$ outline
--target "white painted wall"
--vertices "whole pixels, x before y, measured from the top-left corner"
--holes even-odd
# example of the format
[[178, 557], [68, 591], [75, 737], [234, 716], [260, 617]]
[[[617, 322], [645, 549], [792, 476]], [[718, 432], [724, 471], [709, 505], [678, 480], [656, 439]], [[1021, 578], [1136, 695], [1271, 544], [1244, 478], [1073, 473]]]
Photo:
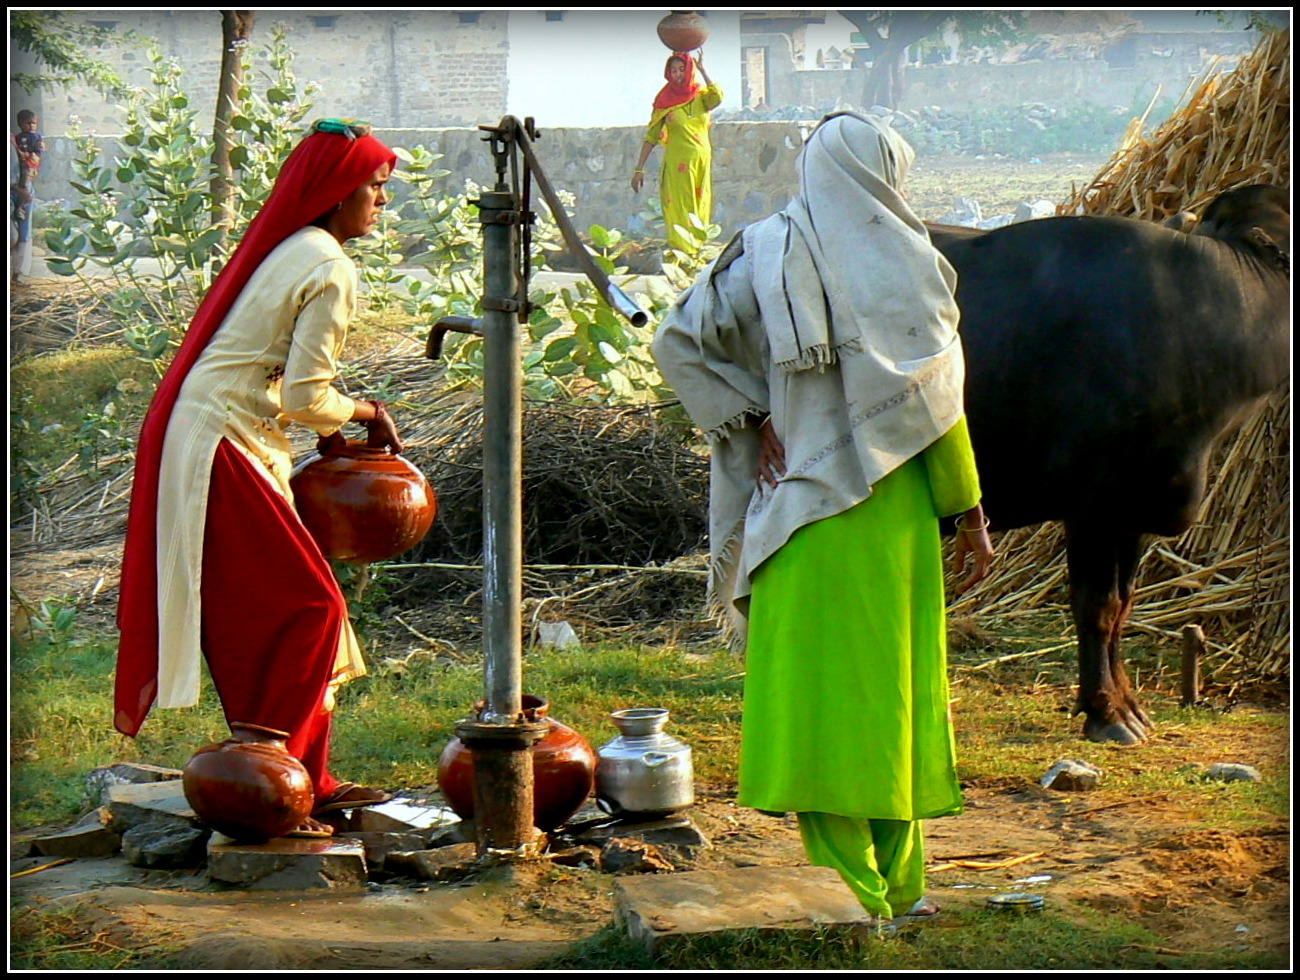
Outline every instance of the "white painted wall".
[[[664, 84], [663, 71], [669, 51], [658, 38], [655, 28], [669, 10], [585, 10], [564, 10], [562, 22], [547, 22], [543, 11], [511, 11], [508, 22], [507, 113], [522, 118], [533, 115], [539, 128], [624, 126], [648, 123], [654, 96]], [[740, 28], [739, 11], [709, 11], [710, 38], [705, 46], [705, 63], [712, 79], [722, 87], [725, 96], [722, 109], [736, 109], [741, 106]]]

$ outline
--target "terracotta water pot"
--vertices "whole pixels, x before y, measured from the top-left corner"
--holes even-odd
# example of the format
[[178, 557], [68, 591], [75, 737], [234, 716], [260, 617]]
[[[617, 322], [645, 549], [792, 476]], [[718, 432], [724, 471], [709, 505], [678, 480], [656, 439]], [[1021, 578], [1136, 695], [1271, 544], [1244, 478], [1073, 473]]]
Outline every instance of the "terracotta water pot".
[[299, 515], [326, 557], [352, 563], [364, 564], [384, 560], [408, 550], [425, 537], [437, 513], [436, 495], [423, 475], [413, 464], [385, 447], [373, 447], [362, 441], [348, 441], [337, 435], [319, 441], [316, 452], [296, 466], [289, 482]]
[[702, 47], [709, 35], [710, 29], [706, 19], [694, 11], [674, 10], [657, 24], [657, 32], [661, 42], [673, 52], [690, 52]]
[[[531, 748], [534, 777], [534, 824], [547, 832], [560, 826], [580, 808], [593, 790], [597, 760], [596, 753], [588, 741], [573, 729], [549, 716], [549, 704], [545, 698], [526, 694], [522, 698], [524, 714], [529, 722], [545, 721], [549, 728], [548, 733]], [[474, 774], [471, 750], [458, 738], [452, 738], [439, 759], [438, 784], [449, 805], [464, 820], [474, 816]], [[477, 708], [481, 712], [486, 705], [480, 702]]]
[[257, 725], [231, 722], [232, 735], [228, 739], [201, 747], [184, 767], [182, 779], [185, 797], [199, 818], [212, 829], [243, 843], [260, 843], [282, 835], [300, 825], [312, 812], [314, 801], [313, 785], [305, 767], [286, 750], [287, 733]]

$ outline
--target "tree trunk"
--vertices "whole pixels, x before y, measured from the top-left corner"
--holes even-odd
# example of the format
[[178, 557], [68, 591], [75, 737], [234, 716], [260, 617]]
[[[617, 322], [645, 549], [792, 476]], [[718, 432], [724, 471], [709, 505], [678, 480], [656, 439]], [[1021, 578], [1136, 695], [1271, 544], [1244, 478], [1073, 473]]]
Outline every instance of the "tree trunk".
[[234, 225], [236, 210], [231, 153], [234, 143], [230, 120], [238, 103], [238, 92], [243, 80], [243, 57], [241, 48], [249, 42], [255, 18], [255, 10], [222, 10], [221, 14], [223, 39], [222, 60], [213, 130], [213, 159], [214, 171], [211, 183], [211, 222], [223, 228], [222, 238], [217, 244], [218, 249], [224, 247], [226, 235]]
[[887, 39], [878, 51], [872, 66], [866, 74], [863, 97], [865, 109], [880, 105], [891, 109], [895, 108], [903, 93], [903, 72], [904, 58], [909, 41]]

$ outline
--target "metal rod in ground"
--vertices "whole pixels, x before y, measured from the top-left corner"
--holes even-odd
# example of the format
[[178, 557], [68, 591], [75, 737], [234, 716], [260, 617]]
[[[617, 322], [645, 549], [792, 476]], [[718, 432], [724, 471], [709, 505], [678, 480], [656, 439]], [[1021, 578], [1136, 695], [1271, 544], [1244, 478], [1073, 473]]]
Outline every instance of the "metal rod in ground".
[[1206, 642], [1202, 628], [1197, 625], [1183, 626], [1182, 635], [1181, 679], [1181, 705], [1185, 707], [1193, 705], [1200, 701], [1200, 660], [1206, 649]]

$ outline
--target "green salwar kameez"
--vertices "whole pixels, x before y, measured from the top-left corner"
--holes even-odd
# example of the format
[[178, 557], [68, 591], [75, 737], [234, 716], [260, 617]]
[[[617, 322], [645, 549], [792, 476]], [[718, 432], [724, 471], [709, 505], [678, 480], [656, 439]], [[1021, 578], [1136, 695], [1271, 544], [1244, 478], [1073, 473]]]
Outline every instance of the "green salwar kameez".
[[937, 442], [875, 483], [870, 497], [841, 514], [804, 526], [753, 574], [738, 802], [764, 810], [797, 812], [810, 861], [838, 869], [870, 913], [887, 916], [905, 913], [922, 894], [924, 861], [919, 820], [961, 811], [948, 693], [942, 558], [937, 517], [961, 512], [977, 504], [981, 495], [964, 418]]
[[716, 84], [703, 88], [687, 103], [654, 112], [645, 136], [645, 142], [663, 144], [660, 186], [660, 198], [665, 220], [668, 247], [692, 253], [697, 250], [696, 241], [677, 232], [677, 227], [690, 228], [689, 214], [694, 213], [707, 225], [712, 216], [710, 120], [709, 113], [723, 102], [723, 92]]

